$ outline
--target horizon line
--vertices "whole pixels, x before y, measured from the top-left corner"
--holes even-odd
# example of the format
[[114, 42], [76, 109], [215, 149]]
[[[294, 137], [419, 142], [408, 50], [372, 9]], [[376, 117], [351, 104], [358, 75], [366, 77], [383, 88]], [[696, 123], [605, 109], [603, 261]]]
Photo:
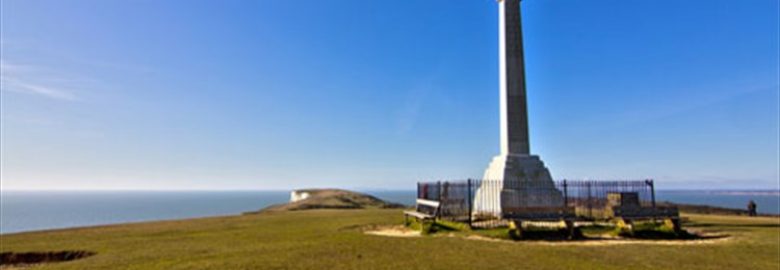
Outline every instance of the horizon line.
[[[288, 192], [296, 190], [311, 189], [338, 189], [358, 191], [415, 191], [414, 187], [410, 189], [396, 188], [346, 188], [325, 187], [321, 188], [306, 188], [284, 189], [139, 189], [135, 188], [117, 189], [92, 189], [88, 188], [82, 189], [25, 189], [0, 189], [0, 192], [66, 192], [70, 191], [73, 192], [77, 191], [96, 192], [118, 191], [133, 192], [196, 192], [200, 191], [215, 192], [235, 192], [240, 191], [251, 192], [255, 192], [259, 191], [264, 192]], [[742, 192], [757, 191], [767, 191], [780, 192], [780, 188], [754, 188], [750, 189], [734, 188], [656, 188], [656, 191], [738, 191]]]

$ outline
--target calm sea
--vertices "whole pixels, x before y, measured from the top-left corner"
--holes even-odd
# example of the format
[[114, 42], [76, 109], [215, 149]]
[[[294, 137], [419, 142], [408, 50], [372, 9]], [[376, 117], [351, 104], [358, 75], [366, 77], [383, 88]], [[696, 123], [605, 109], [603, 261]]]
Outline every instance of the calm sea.
[[[289, 192], [284, 191], [105, 191], [4, 191], [0, 195], [0, 233], [7, 233], [119, 223], [175, 219], [238, 214], [263, 208], [272, 204], [283, 203], [289, 201]], [[750, 199], [757, 201], [759, 212], [780, 214], [780, 197], [777, 193], [767, 194], [694, 191], [657, 191], [657, 199], [683, 203], [704, 204], [743, 209]], [[386, 200], [410, 205], [414, 203], [415, 191], [363, 191]]]

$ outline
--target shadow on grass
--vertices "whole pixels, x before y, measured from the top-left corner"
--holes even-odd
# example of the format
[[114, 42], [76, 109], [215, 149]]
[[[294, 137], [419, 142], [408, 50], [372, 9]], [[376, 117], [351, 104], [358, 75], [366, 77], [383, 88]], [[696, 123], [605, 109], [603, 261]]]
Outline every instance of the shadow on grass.
[[434, 222], [412, 222], [406, 226], [413, 230], [420, 230], [423, 235], [429, 235], [457, 233], [463, 235], [476, 235], [494, 239], [524, 241], [569, 242], [608, 241], [613, 240], [672, 240], [681, 242], [695, 240], [712, 240], [730, 237], [729, 235], [721, 233], [714, 234], [702, 232], [693, 232], [682, 230], [677, 232], [661, 223], [645, 223], [635, 224], [632, 230], [621, 229], [615, 226], [593, 225], [576, 227], [571, 234], [566, 228], [534, 227], [525, 227], [521, 230], [515, 230], [505, 227], [486, 229], [470, 229], [467, 225], [457, 222], [438, 221]]
[[659, 240], [698, 240], [717, 239], [729, 236], [724, 234], [714, 235], [702, 235], [694, 233], [689, 232], [684, 230], [676, 233], [674, 232], [655, 230], [639, 230], [633, 232], [629, 234], [620, 234], [621, 237], [632, 239]]
[[565, 229], [533, 228], [526, 228], [521, 231], [517, 231], [506, 228], [501, 228], [478, 230], [473, 231], [475, 234], [492, 238], [508, 240], [525, 241], [569, 242], [607, 241], [614, 240], [673, 240], [678, 241], [703, 240], [711, 240], [729, 237], [727, 234], [705, 234], [693, 233], [685, 230], [678, 232], [662, 229], [655, 227], [641, 227], [636, 230], [628, 232], [618, 230], [617, 228], [608, 226], [585, 226], [575, 228], [574, 234], [570, 236], [569, 232]]
[[713, 227], [736, 228], [740, 227], [755, 228], [780, 228], [780, 223], [778, 224], [771, 224], [767, 223], [759, 224], [732, 224], [712, 223], [692, 223], [684, 225], [687, 227]]
[[0, 253], [0, 265], [5, 266], [10, 266], [25, 265], [45, 263], [60, 262], [75, 260], [95, 255], [95, 252], [87, 251], [58, 251], [54, 252], [23, 252], [19, 253], [15, 252], [6, 252]]

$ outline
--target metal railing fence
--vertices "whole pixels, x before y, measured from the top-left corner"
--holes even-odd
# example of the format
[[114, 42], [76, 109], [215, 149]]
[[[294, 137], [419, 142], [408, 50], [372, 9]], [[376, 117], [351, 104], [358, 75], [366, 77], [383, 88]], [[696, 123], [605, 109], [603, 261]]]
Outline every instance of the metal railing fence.
[[527, 181], [485, 180], [466, 179], [468, 180], [450, 181], [423, 182], [417, 183], [417, 198], [439, 201], [441, 203], [440, 218], [471, 223], [500, 221], [509, 213], [525, 213], [551, 211], [555, 209], [571, 209], [579, 219], [606, 219], [612, 214], [609, 209], [613, 204], [634, 205], [638, 207], [655, 207], [654, 182], [650, 180], [595, 181], [587, 180], [565, 180], [543, 183]]

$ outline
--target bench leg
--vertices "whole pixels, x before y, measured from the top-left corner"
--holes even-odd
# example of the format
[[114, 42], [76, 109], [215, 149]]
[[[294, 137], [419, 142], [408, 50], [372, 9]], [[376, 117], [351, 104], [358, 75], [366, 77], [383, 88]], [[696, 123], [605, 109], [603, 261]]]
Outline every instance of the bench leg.
[[664, 225], [667, 229], [668, 228], [672, 229], [675, 234], [678, 234], [683, 231], [682, 230], [680, 220], [679, 218], [668, 218], [664, 220]]
[[509, 234], [510, 238], [517, 240], [522, 239], [523, 232], [522, 231], [522, 221], [520, 220], [513, 220], [509, 221]]
[[678, 233], [682, 232], [681, 223], [679, 218], [673, 218], [672, 220], [673, 226], [673, 230], [674, 228], [675, 233], [680, 234]]
[[631, 220], [624, 219], [622, 218], [618, 218], [616, 224], [617, 229], [622, 233], [633, 235], [633, 225]]
[[565, 220], [564, 223], [565, 223], [568, 234], [568, 239], [571, 240], [577, 237], [577, 236], [575, 232], [576, 229], [572, 220]]

